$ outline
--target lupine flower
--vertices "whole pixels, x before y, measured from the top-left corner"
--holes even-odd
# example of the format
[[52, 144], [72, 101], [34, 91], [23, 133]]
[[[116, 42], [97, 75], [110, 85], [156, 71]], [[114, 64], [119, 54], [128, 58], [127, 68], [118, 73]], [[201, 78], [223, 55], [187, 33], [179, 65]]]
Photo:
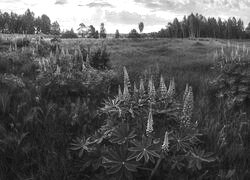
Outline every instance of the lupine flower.
[[64, 57], [65, 57], [65, 52], [63, 47], [61, 50], [61, 56]]
[[154, 100], [156, 94], [155, 87], [154, 85], [152, 75], [150, 79], [149, 78], [148, 90], [148, 94], [151, 100]]
[[83, 56], [81, 51], [79, 47], [78, 51], [78, 55], [80, 60], [83, 61]]
[[187, 94], [188, 96], [189, 90], [189, 85], [187, 83], [186, 86], [185, 91], [183, 97], [183, 101], [185, 101]]
[[139, 92], [140, 96], [143, 96], [145, 92], [144, 83], [142, 78], [140, 79], [140, 83]]
[[134, 81], [133, 95], [135, 97], [139, 96], [138, 95], [139, 90], [137, 89], [136, 84]]
[[167, 93], [167, 89], [165, 84], [163, 76], [161, 75], [160, 81], [160, 85], [159, 88], [160, 94], [162, 98], [166, 97]]
[[169, 151], [169, 139], [168, 135], [169, 135], [167, 131], [166, 130], [163, 143], [161, 149], [166, 152]]
[[147, 135], [153, 132], [153, 120], [152, 109], [150, 106], [150, 111], [149, 112], [147, 124], [146, 133]]
[[57, 65], [56, 71], [55, 74], [58, 75], [61, 73], [61, 68]]
[[65, 55], [69, 55], [69, 52], [67, 48], [65, 51]]
[[119, 100], [122, 100], [123, 96], [120, 85], [118, 87], [118, 96]]
[[175, 86], [174, 77], [170, 82], [168, 90], [168, 94], [167, 92], [168, 96], [168, 97], [173, 98], [173, 97], [175, 94]]
[[124, 87], [126, 83], [127, 88], [128, 86], [129, 93], [131, 89], [131, 86], [128, 73], [126, 68], [124, 65], [123, 69], [124, 73]]
[[191, 120], [194, 103], [193, 96], [192, 87], [189, 87], [189, 91], [185, 99], [183, 107], [183, 113], [182, 124], [187, 127], [190, 126], [190, 122], [191, 124], [190, 120]]
[[87, 54], [86, 59], [86, 64], [89, 65], [90, 65], [89, 54]]

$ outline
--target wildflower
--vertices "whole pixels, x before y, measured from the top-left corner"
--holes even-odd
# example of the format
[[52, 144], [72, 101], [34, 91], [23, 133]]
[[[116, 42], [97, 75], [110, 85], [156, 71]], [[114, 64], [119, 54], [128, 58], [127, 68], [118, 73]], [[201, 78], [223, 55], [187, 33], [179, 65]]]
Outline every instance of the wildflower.
[[152, 75], [150, 79], [149, 78], [148, 90], [148, 94], [151, 100], [154, 100], [156, 94], [155, 87], [154, 85]]
[[125, 85], [128, 87], [129, 93], [131, 89], [131, 86], [128, 73], [126, 67], [123, 67], [124, 75], [124, 87]]
[[163, 76], [161, 75], [160, 81], [160, 85], [159, 88], [160, 94], [162, 98], [166, 97], [167, 93], [167, 89], [165, 84]]
[[194, 103], [193, 96], [192, 87], [189, 87], [189, 91], [184, 101], [183, 109], [183, 113], [182, 124], [183, 125], [187, 127], [190, 126], [190, 122], [191, 124], [190, 120], [191, 120]]
[[58, 75], [61, 73], [61, 68], [57, 65], [56, 71], [55, 74]]
[[123, 96], [120, 85], [118, 87], [118, 96], [119, 100], [122, 100]]
[[140, 79], [140, 83], [139, 92], [140, 96], [143, 96], [145, 92], [144, 83], [142, 78]]
[[175, 94], [175, 83], [173, 78], [170, 82], [167, 94], [168, 94], [168, 97], [173, 98], [173, 97]]
[[183, 101], [185, 101], [187, 94], [188, 96], [189, 90], [189, 85], [187, 83], [186, 86], [185, 91], [183, 97]]
[[166, 152], [169, 151], [169, 139], [168, 135], [169, 135], [167, 131], [166, 130], [163, 143], [161, 149]]
[[137, 89], [136, 84], [134, 81], [134, 85], [133, 92], [134, 90], [133, 95], [135, 97], [139, 96], [138, 95], [139, 90]]
[[153, 120], [152, 109], [151, 107], [149, 113], [148, 118], [146, 132], [147, 135], [153, 132]]

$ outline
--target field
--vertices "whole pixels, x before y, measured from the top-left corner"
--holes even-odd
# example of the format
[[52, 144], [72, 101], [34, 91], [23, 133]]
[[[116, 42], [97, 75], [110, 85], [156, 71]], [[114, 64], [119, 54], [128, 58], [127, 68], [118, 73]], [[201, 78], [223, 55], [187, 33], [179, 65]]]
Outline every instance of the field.
[[249, 61], [250, 42], [244, 41], [205, 39], [196, 40], [184, 39], [115, 39], [98, 40], [94, 39], [64, 39], [52, 42], [48, 39], [38, 39], [34, 43], [29, 37], [25, 39], [18, 37], [12, 41], [0, 39], [0, 76], [0, 179], [8, 180], [45, 179], [61, 180], [100, 179], [177, 179], [204, 180], [245, 179], [250, 179], [250, 145], [249, 141], [250, 135], [250, 100], [250, 65]]

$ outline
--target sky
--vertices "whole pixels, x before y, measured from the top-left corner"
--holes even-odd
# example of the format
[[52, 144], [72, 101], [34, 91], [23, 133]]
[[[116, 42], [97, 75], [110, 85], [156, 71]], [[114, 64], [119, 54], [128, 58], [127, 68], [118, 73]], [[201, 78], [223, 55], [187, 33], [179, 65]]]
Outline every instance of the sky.
[[201, 14], [207, 17], [220, 17], [223, 19], [234, 16], [243, 20], [246, 26], [250, 21], [250, 0], [0, 0], [0, 10], [3, 12], [10, 12], [12, 11], [19, 14], [23, 14], [28, 8], [35, 13], [35, 16], [40, 16], [44, 14], [48, 15], [52, 21], [58, 21], [62, 30], [71, 29], [72, 27], [75, 31], [78, 28], [80, 23], [84, 23], [87, 26], [92, 25], [98, 29], [99, 29], [101, 23], [103, 22], [108, 33], [115, 33], [116, 29], [118, 29], [120, 33], [127, 33], [132, 29], [138, 29], [138, 23], [142, 21], [144, 24], [144, 32], [155, 32], [166, 26], [168, 22], [172, 21], [176, 17], [181, 20], [184, 15], [188, 15], [193, 12]]

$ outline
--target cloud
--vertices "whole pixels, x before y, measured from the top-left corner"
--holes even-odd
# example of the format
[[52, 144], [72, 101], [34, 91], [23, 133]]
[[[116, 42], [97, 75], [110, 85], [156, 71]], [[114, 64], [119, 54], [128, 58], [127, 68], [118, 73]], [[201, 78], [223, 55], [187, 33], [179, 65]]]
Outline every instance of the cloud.
[[169, 11], [179, 13], [199, 12], [202, 13], [201, 11], [205, 10], [212, 11], [222, 10], [225, 11], [235, 10], [235, 9], [239, 10], [250, 7], [250, 1], [248, 0], [199, 0], [201, 1], [195, 0], [154, 0], [150, 1], [146, 0], [134, 0], [135, 2], [144, 6], [154, 11]]
[[100, 8], [107, 7], [112, 7], [114, 6], [106, 2], [93, 2], [86, 5], [87, 6], [91, 8], [96, 7], [102, 7]]
[[56, 0], [55, 4], [58, 5], [62, 5], [67, 4], [67, 0]]
[[142, 21], [145, 23], [143, 24], [151, 25], [167, 24], [167, 20], [160, 17], [158, 17], [154, 14], [152, 14], [142, 15], [134, 12], [122, 11], [123, 12], [106, 11], [105, 14], [105, 18], [107, 21], [108, 22], [115, 24], [124, 24], [126, 25], [137, 24]]

